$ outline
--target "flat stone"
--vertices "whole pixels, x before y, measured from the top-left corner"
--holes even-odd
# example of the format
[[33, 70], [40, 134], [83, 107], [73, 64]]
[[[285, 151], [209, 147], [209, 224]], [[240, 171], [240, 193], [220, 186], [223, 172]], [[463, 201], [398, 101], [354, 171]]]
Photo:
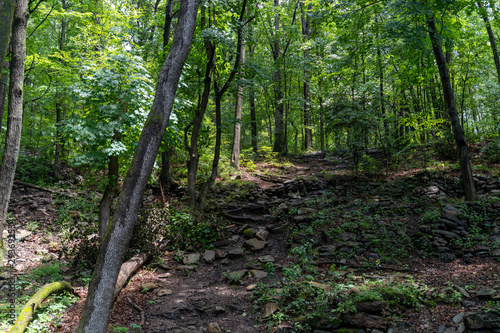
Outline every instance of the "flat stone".
[[201, 257], [202, 256], [198, 253], [189, 253], [191, 254], [184, 255], [183, 258], [183, 263], [186, 265], [194, 265], [198, 263]]
[[232, 281], [232, 282], [236, 282], [241, 281], [241, 280], [248, 271], [244, 269], [242, 270], [234, 271], [229, 273], [228, 275], [228, 279]]
[[173, 293], [174, 292], [170, 289], [160, 289], [158, 292], [158, 296], [162, 297], [163, 296], [172, 295]]
[[66, 272], [70, 271], [70, 268], [66, 266], [60, 266], [59, 269], [64, 273], [68, 273]]
[[254, 237], [257, 231], [256, 229], [252, 228], [248, 228], [243, 231], [243, 235], [247, 238], [249, 239]]
[[258, 258], [258, 261], [262, 263], [274, 262], [275, 261], [275, 257], [271, 255], [264, 255], [266, 256], [262, 256]]
[[299, 208], [297, 212], [298, 215], [313, 214], [317, 213], [317, 210], [312, 208]]
[[221, 314], [226, 312], [225, 308], [220, 306], [216, 306], [214, 310], [215, 313], [217, 314]]
[[462, 312], [453, 317], [453, 322], [457, 324], [463, 321], [464, 315], [464, 313]]
[[455, 285], [454, 286], [454, 287], [457, 291], [461, 293], [463, 297], [468, 298], [470, 297], [470, 294], [463, 288], [459, 286]]
[[258, 240], [265, 241], [269, 238], [270, 232], [265, 229], [258, 229], [255, 234], [255, 236]]
[[418, 332], [410, 323], [401, 321], [399, 321], [393, 323], [387, 332], [388, 333], [418, 333]]
[[238, 235], [234, 235], [232, 236], [227, 240], [231, 243], [235, 243], [239, 240], [240, 236]]
[[486, 287], [485, 288], [481, 288], [481, 289], [477, 291], [476, 296], [480, 299], [490, 299], [496, 294], [496, 290], [492, 288]]
[[141, 284], [140, 290], [143, 292], [148, 292], [153, 290], [159, 287], [154, 283], [148, 282], [150, 283], [145, 283]]
[[466, 312], [464, 315], [464, 322], [467, 329], [481, 329], [496, 328], [500, 327], [500, 313], [493, 311], [488, 312], [483, 312], [485, 313], [477, 312]]
[[455, 233], [448, 231], [436, 229], [434, 229], [433, 232], [435, 234], [441, 235], [449, 239], [454, 238], [458, 238], [459, 236]]
[[263, 319], [267, 318], [277, 311], [279, 310], [279, 306], [276, 303], [272, 302], [271, 302], [264, 305], [262, 317]]
[[252, 284], [248, 285], [245, 289], [248, 291], [252, 291], [256, 289], [257, 285], [258, 284]]
[[32, 234], [32, 232], [24, 229], [20, 229], [15, 232], [15, 239], [20, 241], [26, 238], [31, 236]]
[[346, 322], [355, 327], [364, 328], [375, 328], [385, 330], [387, 325], [387, 321], [384, 318], [363, 313], [356, 313], [358, 314], [350, 315], [346, 316]]
[[236, 247], [238, 248], [233, 248], [229, 250], [228, 251], [227, 253], [228, 257], [233, 259], [240, 258], [244, 255], [244, 249], [240, 247]]
[[356, 303], [355, 306], [358, 312], [362, 312], [372, 314], [381, 314], [383, 309], [383, 305], [381, 301], [371, 301], [369, 302], [364, 302]]
[[204, 253], [203, 258], [207, 263], [211, 263], [215, 261], [216, 256], [216, 252], [213, 250], [206, 250]]
[[47, 262], [54, 261], [58, 259], [57, 255], [56, 255], [53, 253], [49, 253], [45, 255], [44, 255], [42, 259], [42, 262]]
[[226, 258], [228, 254], [227, 253], [224, 249], [216, 249], [215, 252], [217, 258], [221, 259]]
[[264, 278], [268, 276], [268, 273], [264, 271], [260, 270], [256, 270], [254, 269], [249, 271], [252, 276], [253, 277], [259, 279], [260, 279]]
[[267, 243], [264, 241], [259, 240], [255, 238], [253, 238], [246, 241], [243, 246], [254, 251], [257, 251], [263, 249], [266, 245]]
[[323, 246], [318, 246], [317, 249], [319, 253], [325, 253], [329, 254], [334, 252], [336, 250], [336, 246], [334, 245], [321, 245]]
[[332, 287], [330, 285], [326, 284], [324, 284], [312, 281], [307, 282], [312, 286], [323, 290], [323, 291], [327, 292], [327, 293], [332, 291]]

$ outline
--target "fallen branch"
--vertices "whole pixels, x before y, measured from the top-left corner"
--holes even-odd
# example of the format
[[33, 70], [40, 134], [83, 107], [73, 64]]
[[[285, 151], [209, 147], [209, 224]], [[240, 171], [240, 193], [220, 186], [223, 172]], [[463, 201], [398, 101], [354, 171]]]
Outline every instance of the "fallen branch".
[[67, 290], [73, 294], [75, 293], [70, 283], [63, 281], [59, 281], [61, 282], [56, 282], [42, 286], [38, 292], [29, 300], [22, 310], [13, 326], [9, 331], [9, 333], [23, 333], [29, 324], [35, 312], [40, 306], [41, 304], [49, 295]]
[[68, 193], [61, 190], [56, 190], [48, 188], [41, 187], [33, 184], [27, 183], [18, 180], [14, 180], [14, 185], [18, 185], [26, 187], [35, 189], [37, 190], [46, 192], [54, 194], [61, 195], [71, 198], [74, 198], [78, 196], [78, 194], [73, 192]]
[[147, 262], [149, 258], [146, 254], [141, 252], [130, 259], [126, 262], [122, 264], [117, 280], [113, 296], [113, 301], [114, 301], [122, 289], [127, 283], [132, 276]]
[[142, 328], [145, 324], [145, 319], [144, 310], [139, 306], [131, 301], [129, 297], [127, 297], [127, 301], [131, 304], [133, 308], [140, 312], [141, 319], [140, 324], [140, 325]]

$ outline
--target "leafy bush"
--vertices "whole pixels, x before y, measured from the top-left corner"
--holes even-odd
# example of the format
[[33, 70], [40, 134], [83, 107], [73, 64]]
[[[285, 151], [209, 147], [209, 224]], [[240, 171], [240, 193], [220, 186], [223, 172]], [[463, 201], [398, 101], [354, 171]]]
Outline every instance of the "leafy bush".
[[484, 146], [481, 152], [483, 153], [488, 161], [492, 163], [499, 163], [500, 161], [500, 137], [496, 137]]
[[17, 165], [15, 175], [15, 179], [21, 181], [38, 185], [42, 185], [49, 184], [53, 183], [54, 179], [54, 174], [50, 160], [44, 157], [38, 157], [21, 154], [20, 153]]

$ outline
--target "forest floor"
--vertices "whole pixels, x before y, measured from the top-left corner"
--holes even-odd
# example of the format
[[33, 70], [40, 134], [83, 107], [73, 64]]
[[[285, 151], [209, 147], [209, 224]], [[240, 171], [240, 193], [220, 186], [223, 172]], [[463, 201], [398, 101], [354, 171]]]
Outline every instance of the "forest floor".
[[[471, 313], [480, 317], [500, 309], [500, 218], [500, 202], [497, 197], [499, 175], [483, 174], [482, 206], [474, 211], [461, 201], [456, 169], [445, 168], [430, 172], [418, 168], [377, 173], [370, 176], [356, 175], [349, 164], [341, 159], [325, 159], [316, 153], [280, 163], [260, 162], [236, 175], [226, 184], [219, 184], [214, 191], [213, 209], [225, 217], [226, 238], [213, 243], [209, 251], [165, 251], [162, 257], [140, 269], [121, 292], [113, 306], [110, 316], [108, 332], [341, 332], [388, 332], [474, 332], [497, 332], [500, 327], [498, 318], [493, 319], [499, 326], [475, 326]], [[73, 332], [83, 308], [90, 272], [81, 270], [62, 254], [60, 235], [62, 231], [56, 223], [57, 211], [53, 194], [18, 185], [13, 188], [10, 210], [15, 218], [18, 237], [16, 266], [18, 278], [56, 262], [59, 276], [71, 282], [80, 297], [50, 327], [40, 328], [40, 332]], [[22, 293], [27, 296], [36, 292], [34, 282], [23, 286]], [[161, 194], [157, 193], [151, 202], [161, 202]], [[487, 224], [487, 229], [478, 228], [477, 223]], [[444, 225], [451, 221], [453, 226]]]

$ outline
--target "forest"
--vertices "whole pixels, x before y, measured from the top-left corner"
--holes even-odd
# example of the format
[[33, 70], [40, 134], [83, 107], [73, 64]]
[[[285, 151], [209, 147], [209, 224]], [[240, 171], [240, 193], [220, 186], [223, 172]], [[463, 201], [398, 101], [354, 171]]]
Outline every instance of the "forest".
[[[497, 332], [500, 328], [500, 168], [500, 59], [497, 46], [500, 36], [500, 2], [493, 0], [94, 0], [0, 0], [0, 133], [2, 161], [0, 168], [0, 291], [0, 332], [331, 332]], [[211, 292], [231, 286], [236, 305], [222, 292], [214, 292], [218, 303], [186, 309], [174, 307], [174, 301], [158, 301], [163, 295], [183, 295], [199, 285]], [[191, 288], [178, 293], [160, 286], [186, 284]], [[187, 303], [191, 298], [178, 296], [177, 303]], [[191, 316], [194, 325], [180, 325]], [[137, 314], [124, 317], [126, 307]]]

